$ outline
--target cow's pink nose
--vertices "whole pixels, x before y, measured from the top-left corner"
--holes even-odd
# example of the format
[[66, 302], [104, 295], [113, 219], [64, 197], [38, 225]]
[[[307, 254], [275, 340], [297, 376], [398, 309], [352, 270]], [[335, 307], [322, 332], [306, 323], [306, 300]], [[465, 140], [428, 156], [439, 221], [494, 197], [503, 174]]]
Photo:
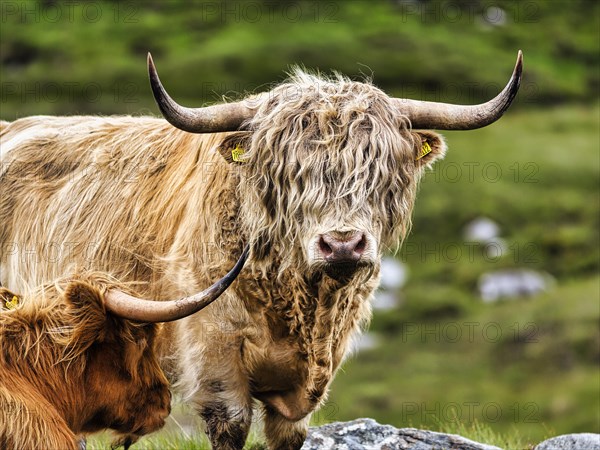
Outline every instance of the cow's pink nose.
[[326, 233], [320, 236], [318, 243], [319, 250], [322, 258], [327, 262], [331, 264], [351, 263], [355, 263], [359, 261], [366, 248], [367, 242], [365, 233], [359, 232], [355, 232], [350, 235], [347, 235], [343, 238], [335, 236], [330, 233]]

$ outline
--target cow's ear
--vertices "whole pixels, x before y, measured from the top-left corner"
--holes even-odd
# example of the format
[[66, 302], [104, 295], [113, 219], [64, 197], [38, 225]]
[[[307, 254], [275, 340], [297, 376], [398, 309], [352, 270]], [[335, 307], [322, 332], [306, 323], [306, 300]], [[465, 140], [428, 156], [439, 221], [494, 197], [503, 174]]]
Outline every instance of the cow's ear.
[[437, 133], [430, 131], [415, 131], [417, 132], [412, 132], [414, 143], [415, 162], [418, 167], [424, 167], [429, 166], [435, 162], [435, 161], [444, 157], [447, 147], [443, 137]]
[[104, 341], [107, 327], [107, 317], [102, 294], [99, 289], [87, 283], [80, 281], [70, 281], [66, 287], [64, 294], [65, 302], [69, 307], [72, 323], [73, 321], [72, 338], [72, 344], [76, 346], [81, 350], [90, 345], [95, 341]]
[[238, 132], [234, 132], [227, 135], [217, 148], [219, 152], [227, 162], [232, 164], [243, 163], [245, 159], [245, 154], [249, 146], [251, 138], [251, 132], [243, 131]]

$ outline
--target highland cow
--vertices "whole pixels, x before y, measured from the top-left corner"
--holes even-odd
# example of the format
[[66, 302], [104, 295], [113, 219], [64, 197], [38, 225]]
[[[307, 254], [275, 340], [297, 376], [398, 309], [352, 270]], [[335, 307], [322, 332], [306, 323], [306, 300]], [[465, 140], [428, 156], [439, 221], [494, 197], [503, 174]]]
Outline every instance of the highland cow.
[[[270, 91], [235, 102], [194, 109], [180, 106], [167, 95], [149, 58], [151, 85], [163, 116], [175, 127], [160, 119], [142, 117], [30, 117], [3, 124], [0, 136], [4, 164], [0, 179], [0, 201], [1, 281], [12, 288], [20, 287], [19, 272], [39, 282], [61, 275], [71, 263], [97, 270], [108, 270], [123, 280], [147, 282], [135, 293], [157, 300], [188, 293], [213, 280], [249, 245], [248, 264], [222, 298], [199, 313], [164, 327], [159, 334], [161, 362], [176, 387], [205, 420], [213, 448], [242, 449], [250, 424], [255, 400], [262, 402], [266, 438], [271, 449], [296, 449], [303, 445], [311, 413], [325, 400], [333, 376], [348, 352], [351, 340], [370, 319], [370, 299], [378, 284], [381, 253], [398, 245], [408, 231], [418, 182], [424, 169], [445, 154], [444, 139], [428, 129], [476, 129], [496, 121], [510, 105], [519, 87], [522, 65], [520, 52], [511, 80], [497, 97], [482, 105], [464, 106], [392, 98], [368, 82], [356, 82], [339, 75], [327, 78], [296, 71], [289, 80]], [[43, 263], [49, 244], [65, 249], [51, 264]]]
[[234, 278], [243, 263], [243, 257], [235, 269], [216, 285], [201, 294], [172, 302], [151, 302], [137, 299], [123, 291], [126, 287], [100, 273], [89, 273], [44, 286], [24, 296], [19, 296], [0, 286], [0, 448], [8, 450], [34, 449], [63, 450], [79, 448], [77, 434], [94, 432], [107, 428], [117, 431], [122, 437], [117, 443], [128, 447], [141, 436], [161, 428], [170, 411], [170, 395], [168, 382], [159, 364], [156, 352], [157, 325], [150, 323], [137, 323], [127, 319], [154, 321], [173, 320], [195, 312], [215, 300]]

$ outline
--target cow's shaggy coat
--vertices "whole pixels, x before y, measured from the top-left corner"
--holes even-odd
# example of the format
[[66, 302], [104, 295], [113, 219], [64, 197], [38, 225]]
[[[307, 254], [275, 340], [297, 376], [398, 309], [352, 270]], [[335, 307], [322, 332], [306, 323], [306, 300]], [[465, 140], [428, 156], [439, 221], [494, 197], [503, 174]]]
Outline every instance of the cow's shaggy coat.
[[[30, 117], [3, 125], [0, 134], [3, 158], [0, 189], [11, 194], [0, 199], [1, 282], [17, 290], [22, 284], [18, 274], [26, 272], [29, 282], [43, 282], [65, 273], [72, 264], [113, 273], [119, 279], [148, 282], [136, 293], [159, 300], [189, 294], [220, 277], [233, 263], [246, 243], [251, 243], [251, 257], [235, 283], [219, 300], [196, 315], [166, 326], [160, 336], [162, 363], [181, 392], [206, 420], [209, 438], [217, 448], [242, 448], [251, 419], [253, 398], [264, 402], [266, 437], [272, 448], [299, 448], [304, 440], [311, 412], [326, 398], [328, 386], [349, 348], [350, 340], [370, 318], [369, 300], [378, 283], [380, 258], [383, 250], [395, 247], [409, 229], [411, 212], [422, 169], [444, 154], [445, 144], [435, 132], [414, 132], [388, 96], [370, 84], [354, 82], [338, 76], [328, 80], [299, 72], [288, 82], [271, 91], [243, 132], [202, 135], [180, 132], [161, 119], [125, 117]], [[355, 230], [363, 232], [369, 241], [359, 268], [347, 277], [330, 278], [323, 270], [323, 263], [314, 253], [314, 238], [330, 231], [342, 236]], [[231, 149], [242, 148], [241, 162], [232, 161]], [[417, 161], [424, 141], [433, 151]]]

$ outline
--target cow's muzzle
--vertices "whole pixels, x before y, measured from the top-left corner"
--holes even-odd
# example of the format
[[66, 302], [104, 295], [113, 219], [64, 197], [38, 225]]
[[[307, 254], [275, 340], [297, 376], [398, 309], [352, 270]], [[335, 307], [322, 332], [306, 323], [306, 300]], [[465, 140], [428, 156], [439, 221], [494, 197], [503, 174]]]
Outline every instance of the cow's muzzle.
[[349, 279], [356, 273], [358, 269], [371, 264], [374, 243], [369, 239], [367, 234], [361, 231], [337, 232], [334, 231], [321, 234], [314, 242], [313, 247], [314, 262], [331, 278], [341, 281]]

